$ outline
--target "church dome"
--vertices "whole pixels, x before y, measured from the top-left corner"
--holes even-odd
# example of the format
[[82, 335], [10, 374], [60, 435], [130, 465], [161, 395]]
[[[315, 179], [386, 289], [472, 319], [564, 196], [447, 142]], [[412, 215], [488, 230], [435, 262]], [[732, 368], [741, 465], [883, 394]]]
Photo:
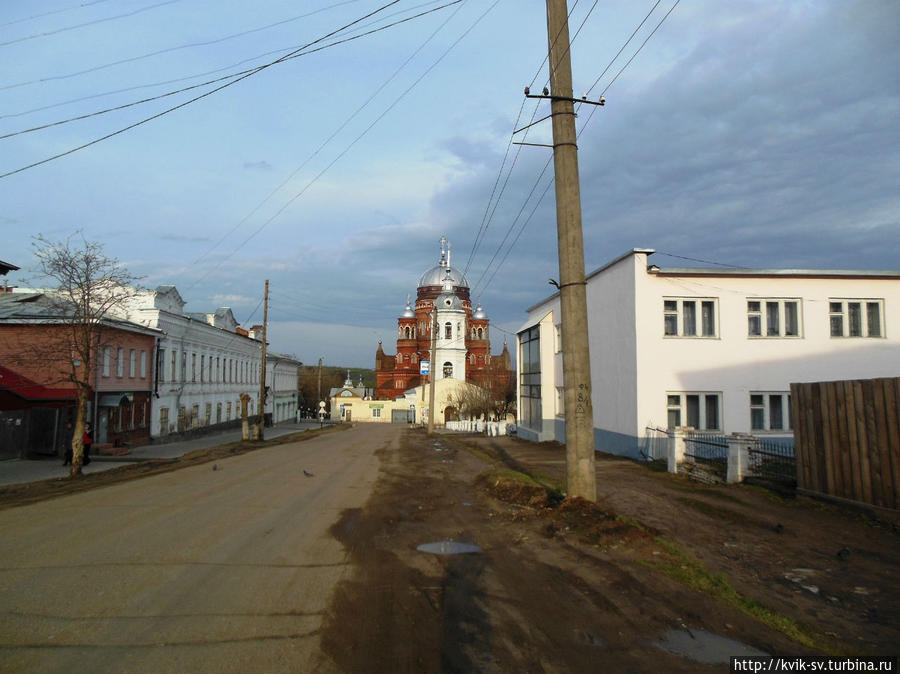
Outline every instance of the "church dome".
[[419, 287], [434, 286], [439, 286], [443, 285], [445, 276], [449, 273], [453, 282], [454, 286], [469, 288], [469, 284], [467, 278], [460, 272], [441, 265], [437, 265], [424, 273], [420, 279], [419, 283]]
[[486, 319], [487, 317], [480, 303], [479, 303], [476, 308], [473, 318], [478, 319]]
[[419, 288], [444, 285], [446, 278], [448, 274], [454, 286], [468, 289], [469, 285], [468, 281], [463, 273], [452, 268], [450, 264], [450, 246], [449, 242], [445, 237], [441, 237], [441, 256], [438, 264], [425, 272], [420, 279], [419, 284]]

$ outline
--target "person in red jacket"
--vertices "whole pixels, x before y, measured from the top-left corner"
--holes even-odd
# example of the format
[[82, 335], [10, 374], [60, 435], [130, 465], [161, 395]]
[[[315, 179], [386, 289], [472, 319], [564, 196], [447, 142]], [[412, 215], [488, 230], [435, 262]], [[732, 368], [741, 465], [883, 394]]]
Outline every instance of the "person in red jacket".
[[92, 428], [90, 424], [86, 424], [82, 440], [83, 442], [83, 465], [87, 465], [91, 462], [90, 455], [90, 451], [93, 441]]

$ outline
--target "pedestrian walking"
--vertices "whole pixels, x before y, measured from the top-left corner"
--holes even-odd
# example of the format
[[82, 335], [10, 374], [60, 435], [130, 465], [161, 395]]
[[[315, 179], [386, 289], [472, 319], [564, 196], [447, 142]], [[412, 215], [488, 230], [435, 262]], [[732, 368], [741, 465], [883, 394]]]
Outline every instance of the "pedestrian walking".
[[91, 462], [90, 455], [90, 451], [93, 441], [92, 428], [90, 424], [86, 424], [85, 431], [83, 435], [83, 465], [87, 465]]

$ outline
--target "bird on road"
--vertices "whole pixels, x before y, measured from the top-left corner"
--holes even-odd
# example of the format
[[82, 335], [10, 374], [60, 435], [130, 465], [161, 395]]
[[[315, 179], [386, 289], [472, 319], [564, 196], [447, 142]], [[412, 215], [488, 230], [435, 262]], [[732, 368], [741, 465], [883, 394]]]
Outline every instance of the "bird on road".
[[303, 472], [306, 477], [313, 477], [314, 475], [313, 473], [306, 471], [308, 470], [303, 469]]

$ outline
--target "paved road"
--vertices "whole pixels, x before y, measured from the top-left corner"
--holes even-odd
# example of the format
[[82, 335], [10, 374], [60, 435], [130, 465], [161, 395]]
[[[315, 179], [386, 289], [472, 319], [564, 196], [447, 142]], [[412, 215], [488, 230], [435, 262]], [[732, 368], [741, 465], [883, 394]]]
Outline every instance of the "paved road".
[[349, 571], [342, 548], [327, 532], [343, 509], [363, 506], [379, 471], [375, 450], [400, 438], [399, 427], [368, 423], [341, 433], [265, 449], [209, 464], [0, 512], [0, 671], [193, 672], [329, 671], [330, 665], [320, 656], [318, 631], [332, 588]]

